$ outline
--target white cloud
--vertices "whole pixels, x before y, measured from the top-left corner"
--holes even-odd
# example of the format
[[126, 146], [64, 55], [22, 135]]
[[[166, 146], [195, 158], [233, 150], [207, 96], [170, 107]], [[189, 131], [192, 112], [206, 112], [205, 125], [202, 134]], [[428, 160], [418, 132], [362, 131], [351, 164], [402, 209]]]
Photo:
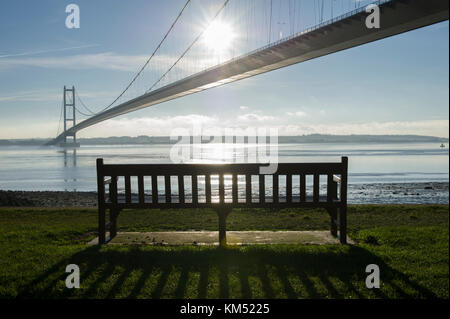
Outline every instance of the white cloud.
[[289, 116], [304, 117], [308, 114], [302, 111], [298, 111], [296, 112], [287, 112], [286, 114]]
[[249, 114], [239, 115], [237, 118], [237, 124], [255, 124], [255, 122], [260, 122], [258, 123], [271, 121], [275, 120], [275, 117], [271, 116], [255, 114], [256, 113], [247, 113]]
[[70, 47], [56, 49], [44, 50], [32, 51], [17, 53], [8, 54], [4, 55], [0, 55], [0, 58], [6, 58], [22, 56], [36, 55], [41, 54], [57, 52], [72, 50], [79, 49], [83, 49], [92, 47], [99, 46], [99, 44], [93, 44], [89, 45], [86, 45]]
[[5, 102], [19, 101], [24, 102], [28, 102], [49, 101], [54, 101], [61, 98], [62, 94], [63, 93], [59, 92], [59, 97], [57, 91], [19, 91], [9, 95], [4, 95], [0, 96], [0, 103]]
[[[144, 64], [150, 55], [122, 55], [110, 52], [104, 52], [105, 53], [84, 54], [64, 56], [36, 57], [4, 58], [0, 59], [0, 70], [6, 70], [15, 67], [32, 67], [56, 69], [78, 70], [83, 69], [97, 69], [118, 71], [137, 72]], [[211, 57], [193, 56], [185, 56], [174, 68], [172, 73], [177, 70], [182, 71], [192, 71], [192, 64], [198, 66], [198, 71], [215, 64], [215, 60]], [[179, 57], [175, 56], [163, 55], [160, 54], [153, 57], [146, 70], [155, 70], [168, 69], [175, 61]]]
[[111, 53], [98, 53], [96, 54], [86, 54], [57, 57], [38, 57], [16, 58], [10, 58], [0, 59], [0, 68], [8, 68], [22, 66], [45, 68], [68, 69], [104, 69], [122, 71], [136, 71], [145, 61], [147, 57], [142, 55], [132, 56], [118, 55]]

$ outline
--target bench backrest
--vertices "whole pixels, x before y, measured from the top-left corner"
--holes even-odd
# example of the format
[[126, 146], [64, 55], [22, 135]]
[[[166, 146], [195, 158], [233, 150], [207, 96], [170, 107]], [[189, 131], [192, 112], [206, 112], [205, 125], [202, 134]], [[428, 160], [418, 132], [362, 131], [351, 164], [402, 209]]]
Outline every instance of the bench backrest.
[[[104, 164], [102, 159], [97, 159], [97, 174], [99, 206], [118, 209], [129, 208], [189, 208], [216, 207], [222, 205], [236, 207], [339, 207], [346, 204], [347, 198], [347, 182], [348, 160], [343, 156], [341, 162], [325, 163], [279, 163], [276, 173], [272, 175], [264, 175], [259, 173], [261, 164]], [[119, 178], [124, 180], [124, 190], [122, 195], [118, 190]], [[312, 189], [307, 193], [307, 176], [312, 176]], [[272, 190], [269, 195], [266, 190], [266, 178], [272, 183]], [[326, 177], [326, 182], [321, 187], [320, 182]], [[137, 186], [137, 191], [132, 192], [132, 185]], [[256, 187], [251, 178], [257, 179]], [[280, 186], [280, 175], [283, 182]]]

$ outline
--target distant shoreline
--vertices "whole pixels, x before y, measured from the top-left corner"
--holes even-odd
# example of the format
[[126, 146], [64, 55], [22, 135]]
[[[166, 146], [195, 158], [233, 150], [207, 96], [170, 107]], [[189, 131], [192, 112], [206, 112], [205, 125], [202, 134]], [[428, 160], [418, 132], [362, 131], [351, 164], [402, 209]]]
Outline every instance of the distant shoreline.
[[[436, 143], [440, 144], [449, 142], [449, 138], [445, 138], [432, 136], [414, 135], [338, 135], [312, 134], [311, 135], [293, 136], [278, 136], [278, 144], [307, 143], [394, 143]], [[125, 136], [114, 136], [103, 138], [79, 138], [78, 140], [81, 144], [88, 145], [137, 145], [174, 144], [180, 141], [194, 141], [194, 137], [184, 137], [177, 140], [173, 140], [168, 136], [139, 136], [135, 137]], [[52, 139], [40, 139], [0, 139], [0, 146], [41, 146]], [[213, 141], [211, 136], [201, 138], [203, 143], [217, 142], [217, 140]], [[248, 138], [244, 137], [244, 143], [248, 143]], [[229, 137], [232, 142], [233, 137]], [[221, 143], [221, 138], [218, 142]]]

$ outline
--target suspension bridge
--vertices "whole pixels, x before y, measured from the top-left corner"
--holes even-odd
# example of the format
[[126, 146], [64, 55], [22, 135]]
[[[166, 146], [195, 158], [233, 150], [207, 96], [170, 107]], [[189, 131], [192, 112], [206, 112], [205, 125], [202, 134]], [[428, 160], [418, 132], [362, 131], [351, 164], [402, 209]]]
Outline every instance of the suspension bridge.
[[[212, 9], [206, 22], [200, 30], [187, 30], [182, 21], [184, 16], [189, 14], [189, 9], [195, 5], [192, 0], [187, 0], [152, 54], [124, 89], [112, 103], [95, 112], [80, 99], [79, 107], [75, 106], [76, 97], [75, 88], [64, 88], [64, 103], [61, 110], [64, 115], [63, 131], [47, 145], [77, 146], [76, 132], [101, 122], [127, 113], [264, 73], [413, 30], [447, 20], [449, 16], [449, 0], [382, 0], [378, 1], [348, 0], [247, 0], [243, 1], [223, 0]], [[379, 8], [380, 18], [380, 28], [369, 28], [365, 22], [373, 11], [369, 5], [375, 5]], [[184, 44], [178, 41], [176, 46], [168, 44], [174, 32], [186, 33]], [[77, 124], [75, 118], [77, 114], [87, 117]], [[66, 137], [74, 137], [70, 141]], [[66, 98], [67, 92], [71, 98]], [[210, 45], [205, 47], [205, 42]]]

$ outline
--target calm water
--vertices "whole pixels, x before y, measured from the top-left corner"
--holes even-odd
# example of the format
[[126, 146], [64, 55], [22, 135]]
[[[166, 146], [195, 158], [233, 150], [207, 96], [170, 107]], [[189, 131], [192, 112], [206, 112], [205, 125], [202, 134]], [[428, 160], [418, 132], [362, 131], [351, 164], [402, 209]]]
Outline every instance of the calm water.
[[[105, 163], [169, 163], [170, 145], [148, 145], [144, 146], [130, 145], [110, 146], [83, 145], [78, 149], [65, 151], [52, 147], [30, 147], [16, 146], [0, 147], [0, 190], [63, 190], [96, 191], [95, 159], [100, 157], [104, 158]], [[426, 144], [410, 144], [279, 144], [279, 162], [329, 162], [340, 161], [341, 156], [349, 156], [349, 184], [358, 185], [380, 183], [396, 183], [449, 182], [449, 152], [447, 148], [441, 148], [434, 143]], [[246, 151], [252, 152], [252, 146], [242, 145], [233, 151], [216, 145], [206, 145], [201, 151], [201, 159], [195, 162], [219, 162], [224, 159], [228, 161], [242, 161]]]

